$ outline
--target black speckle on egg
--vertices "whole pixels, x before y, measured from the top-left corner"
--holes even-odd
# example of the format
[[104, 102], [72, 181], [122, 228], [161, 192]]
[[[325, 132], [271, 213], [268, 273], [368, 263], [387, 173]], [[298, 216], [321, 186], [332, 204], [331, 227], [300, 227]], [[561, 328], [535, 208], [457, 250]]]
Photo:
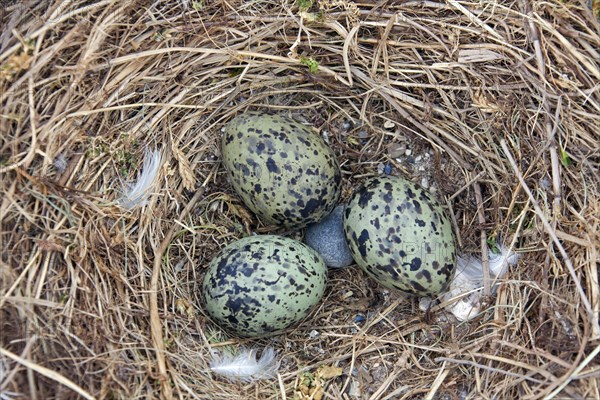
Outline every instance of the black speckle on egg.
[[375, 194], [366, 187], [362, 187], [364, 188], [360, 190], [359, 194], [358, 205], [362, 208], [366, 208], [369, 203], [369, 202], [374, 195]]
[[364, 229], [363, 230], [357, 240], [358, 248], [360, 253], [363, 258], [366, 257], [367, 253], [367, 245], [369, 237], [369, 233], [368, 230]]
[[418, 271], [421, 267], [421, 259], [419, 258], [413, 258], [410, 263], [410, 270], [414, 272], [414, 271]]
[[267, 161], [267, 167], [269, 172], [274, 173], [279, 173], [281, 172], [276, 163], [272, 158], [268, 158]]

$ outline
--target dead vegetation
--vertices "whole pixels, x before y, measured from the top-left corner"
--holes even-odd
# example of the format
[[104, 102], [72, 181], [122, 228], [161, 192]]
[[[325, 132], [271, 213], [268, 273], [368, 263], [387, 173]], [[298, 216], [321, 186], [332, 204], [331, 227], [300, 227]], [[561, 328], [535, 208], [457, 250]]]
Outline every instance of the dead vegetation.
[[[599, 221], [600, 25], [584, 1], [387, 2], [305, 1], [53, 1], [33, 0], [10, 4], [0, 12], [0, 183], [1, 187], [0, 330], [0, 399], [105, 398], [308, 399], [313, 387], [323, 386], [325, 399], [599, 398], [599, 290], [597, 266]], [[229, 187], [219, 161], [220, 128], [232, 117], [247, 108], [279, 110], [313, 126], [326, 137], [339, 158], [345, 179], [345, 197], [367, 176], [380, 173], [381, 165], [418, 182], [425, 178], [452, 213], [463, 253], [487, 252], [486, 242], [498, 238], [523, 253], [521, 261], [508, 275], [486, 313], [470, 323], [456, 323], [440, 306], [423, 313], [414, 301], [383, 290], [356, 269], [332, 272], [325, 299], [303, 323], [282, 335], [250, 341], [225, 337], [204, 315], [198, 303], [198, 284], [209, 259], [225, 244], [250, 232], [270, 232], [245, 209]], [[216, 378], [209, 372], [210, 348], [228, 345], [273, 345], [282, 357], [278, 380], [234, 385]], [[165, 159], [155, 191], [146, 205], [128, 212], [116, 204], [125, 184], [135, 178], [147, 149], [159, 148]], [[340, 367], [343, 375], [318, 380], [318, 366]], [[424, 169], [413, 158], [428, 153], [431, 160]]]

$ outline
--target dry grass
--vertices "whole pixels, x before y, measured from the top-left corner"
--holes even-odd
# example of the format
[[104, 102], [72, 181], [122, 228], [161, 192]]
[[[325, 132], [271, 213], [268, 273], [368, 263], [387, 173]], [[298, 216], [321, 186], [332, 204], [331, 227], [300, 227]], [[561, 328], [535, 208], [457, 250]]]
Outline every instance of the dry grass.
[[[583, 1], [444, 1], [364, 2], [324, 1], [302, 14], [295, 2], [129, 1], [32, 1], [16, 3], [0, 11], [0, 135], [1, 224], [0, 295], [0, 398], [119, 398], [292, 399], [301, 375], [323, 365], [342, 367], [343, 376], [326, 381], [325, 399], [600, 398], [598, 253], [599, 227], [600, 26]], [[512, 269], [484, 315], [469, 323], [457, 323], [440, 307], [423, 314], [414, 301], [383, 290], [356, 269], [332, 272], [325, 300], [304, 322], [282, 335], [249, 341], [223, 338], [198, 306], [198, 289], [205, 265], [220, 247], [249, 231], [272, 231], [249, 214], [228, 186], [219, 159], [219, 131], [229, 119], [247, 107], [278, 110], [306, 122], [326, 134], [341, 163], [345, 180], [344, 195], [387, 162], [397, 173], [434, 186], [451, 211], [463, 252], [486, 253], [485, 241], [498, 236], [524, 254], [518, 268]], [[283, 357], [279, 381], [239, 385], [221, 381], [208, 372], [209, 345], [273, 345]], [[124, 184], [134, 178], [147, 148], [161, 148], [165, 159], [157, 189], [146, 206], [130, 212], [116, 205]], [[404, 149], [432, 155], [425, 170]], [[356, 314], [367, 309], [365, 323], [355, 323]]]

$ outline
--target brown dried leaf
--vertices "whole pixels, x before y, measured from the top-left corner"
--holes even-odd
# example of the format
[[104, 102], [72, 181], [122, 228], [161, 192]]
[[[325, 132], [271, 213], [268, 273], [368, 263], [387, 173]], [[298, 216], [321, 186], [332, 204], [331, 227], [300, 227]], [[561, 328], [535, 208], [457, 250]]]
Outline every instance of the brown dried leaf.
[[318, 368], [317, 374], [321, 379], [327, 380], [336, 377], [341, 376], [343, 371], [342, 368], [338, 367], [328, 366], [324, 365]]
[[22, 53], [11, 56], [6, 63], [0, 70], [0, 79], [4, 79], [8, 80], [22, 71], [29, 69], [31, 63], [32, 57], [26, 52], [22, 52]]
[[188, 300], [184, 299], [177, 299], [175, 305], [176, 310], [179, 314], [184, 315], [188, 317], [188, 319], [192, 319], [194, 316], [194, 309], [190, 302]]
[[480, 91], [477, 91], [472, 98], [472, 105], [476, 107], [485, 112], [491, 113], [502, 112], [503, 109], [500, 105], [493, 101]]
[[64, 246], [60, 244], [50, 240], [40, 240], [37, 242], [40, 249], [45, 251], [49, 251], [64, 252], [66, 250]]

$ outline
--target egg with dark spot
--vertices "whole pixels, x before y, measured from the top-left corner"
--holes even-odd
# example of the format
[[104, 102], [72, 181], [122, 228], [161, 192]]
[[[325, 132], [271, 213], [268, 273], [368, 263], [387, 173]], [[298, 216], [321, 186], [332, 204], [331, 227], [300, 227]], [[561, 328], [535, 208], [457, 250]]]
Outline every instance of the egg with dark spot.
[[221, 250], [212, 260], [204, 277], [201, 289], [201, 298], [203, 306], [213, 321], [226, 330], [240, 336], [253, 337], [281, 331], [305, 318], [313, 307], [320, 301], [324, 293], [327, 277], [327, 268], [321, 257], [313, 250], [299, 241], [275, 235], [260, 235], [243, 238], [230, 244]]
[[369, 275], [385, 287], [420, 296], [432, 296], [446, 290], [455, 273], [456, 249], [450, 220], [444, 210], [431, 194], [415, 184], [402, 178], [393, 176], [381, 176], [370, 179], [352, 195], [351, 199], [344, 212], [343, 223], [344, 234], [356, 263]]
[[223, 163], [234, 189], [248, 207], [267, 223], [297, 228], [316, 222], [329, 214], [337, 204], [341, 191], [341, 174], [338, 163], [333, 152], [318, 135], [314, 133], [307, 127], [283, 115], [254, 111], [242, 113], [230, 121], [226, 127], [222, 139], [222, 153]]

